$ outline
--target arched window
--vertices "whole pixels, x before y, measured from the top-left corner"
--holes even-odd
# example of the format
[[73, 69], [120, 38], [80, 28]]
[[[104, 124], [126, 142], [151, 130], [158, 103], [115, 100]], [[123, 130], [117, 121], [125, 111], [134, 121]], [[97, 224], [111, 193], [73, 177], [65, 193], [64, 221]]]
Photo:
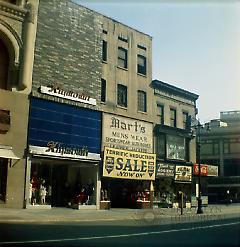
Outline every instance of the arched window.
[[7, 89], [8, 78], [9, 60], [9, 56], [7, 48], [1, 39], [0, 40], [0, 73], [0, 89]]

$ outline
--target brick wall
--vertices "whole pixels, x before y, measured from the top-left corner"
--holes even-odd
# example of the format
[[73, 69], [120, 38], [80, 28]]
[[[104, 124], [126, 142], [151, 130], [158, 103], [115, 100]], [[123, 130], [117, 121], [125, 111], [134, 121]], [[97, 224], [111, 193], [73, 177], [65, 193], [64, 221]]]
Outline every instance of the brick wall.
[[90, 106], [76, 102], [41, 94], [38, 89], [41, 85], [46, 86], [51, 85], [56, 83], [66, 90], [70, 90], [76, 92], [87, 92], [88, 95], [100, 102], [101, 85], [100, 87], [102, 66], [101, 59], [101, 25], [100, 16], [95, 12], [66, 0], [40, 0], [35, 55], [33, 74], [33, 85], [32, 92], [34, 96], [66, 103], [77, 105], [84, 107], [92, 107]]

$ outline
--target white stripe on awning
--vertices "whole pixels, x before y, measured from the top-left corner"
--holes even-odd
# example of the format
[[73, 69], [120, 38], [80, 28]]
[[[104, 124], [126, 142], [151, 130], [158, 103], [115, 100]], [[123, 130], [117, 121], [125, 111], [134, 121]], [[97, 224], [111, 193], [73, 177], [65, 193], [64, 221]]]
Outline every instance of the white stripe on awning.
[[13, 151], [12, 148], [13, 147], [7, 146], [1, 146], [0, 144], [0, 158], [4, 158], [15, 159], [20, 159], [20, 157], [16, 156]]

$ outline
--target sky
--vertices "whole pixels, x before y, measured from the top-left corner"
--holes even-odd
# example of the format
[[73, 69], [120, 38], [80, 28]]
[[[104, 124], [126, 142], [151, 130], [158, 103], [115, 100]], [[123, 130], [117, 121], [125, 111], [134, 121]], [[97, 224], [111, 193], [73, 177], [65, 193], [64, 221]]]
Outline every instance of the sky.
[[219, 118], [221, 111], [229, 111], [240, 110], [240, 0], [127, 0], [74, 0], [80, 4], [116, 20], [153, 37], [152, 49], [153, 61], [153, 79], [157, 79], [199, 95], [197, 102], [198, 112], [198, 117], [202, 123]]

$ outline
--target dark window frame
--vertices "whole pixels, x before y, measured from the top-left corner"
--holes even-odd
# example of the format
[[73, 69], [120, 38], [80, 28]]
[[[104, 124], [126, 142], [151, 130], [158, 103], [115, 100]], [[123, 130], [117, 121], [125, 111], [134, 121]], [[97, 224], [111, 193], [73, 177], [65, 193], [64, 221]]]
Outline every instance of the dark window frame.
[[138, 98], [138, 103], [137, 107], [138, 111], [143, 112], [147, 112], [147, 94], [146, 92], [142, 90], [138, 90], [138, 95], [137, 100]]
[[188, 123], [189, 113], [187, 111], [183, 111], [182, 113], [183, 121], [183, 129], [187, 129], [188, 125]]
[[[118, 47], [118, 67], [126, 69], [128, 68], [128, 50], [122, 47]], [[122, 53], [124, 54], [122, 57]]]
[[107, 62], [107, 41], [103, 40], [102, 43], [102, 61]]
[[160, 120], [159, 123], [163, 125], [164, 125], [165, 121], [164, 116], [165, 118], [164, 113], [164, 105], [160, 104], [157, 104], [157, 109], [159, 109], [161, 109], [161, 115], [160, 113], [159, 115], [160, 111], [158, 110], [158, 113], [157, 115]]
[[106, 80], [102, 78], [101, 79], [101, 102], [106, 102]]
[[120, 84], [118, 84], [117, 87], [117, 105], [122, 107], [127, 108], [128, 100], [128, 93], [127, 86]]
[[[137, 57], [137, 73], [143, 75], [145, 75], [146, 77], [147, 71], [147, 60], [146, 56], [145, 56], [138, 54]], [[140, 62], [139, 64], [139, 59], [143, 59], [143, 66]]]
[[[170, 108], [170, 125], [171, 127], [175, 127], [176, 129], [177, 125], [177, 110], [174, 108]], [[174, 113], [174, 114], [172, 117], [172, 113]]]

